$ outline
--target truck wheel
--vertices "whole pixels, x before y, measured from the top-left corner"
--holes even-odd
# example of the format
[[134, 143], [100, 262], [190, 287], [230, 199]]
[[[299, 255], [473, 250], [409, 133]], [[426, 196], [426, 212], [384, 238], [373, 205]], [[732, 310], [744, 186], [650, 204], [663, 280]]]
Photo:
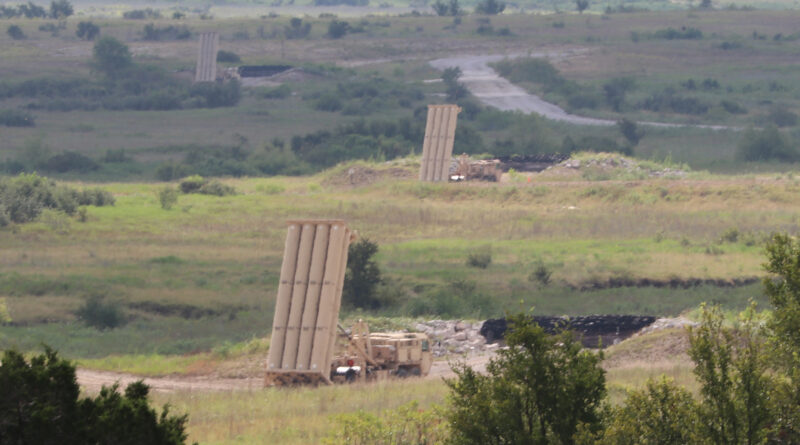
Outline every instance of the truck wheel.
[[416, 376], [421, 376], [421, 369], [418, 367], [414, 367], [410, 369], [410, 371], [411, 375]]
[[395, 375], [399, 378], [404, 378], [408, 376], [408, 371], [404, 368], [400, 368], [396, 371]]

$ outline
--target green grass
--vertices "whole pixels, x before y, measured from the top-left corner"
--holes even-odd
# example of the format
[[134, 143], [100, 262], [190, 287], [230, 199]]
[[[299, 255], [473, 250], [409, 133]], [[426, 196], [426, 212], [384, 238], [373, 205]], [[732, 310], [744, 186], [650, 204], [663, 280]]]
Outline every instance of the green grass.
[[[232, 392], [189, 392], [157, 393], [152, 396], [156, 404], [169, 403], [172, 409], [189, 414], [189, 440], [205, 443], [262, 443], [266, 442], [295, 443], [319, 443], [338, 427], [335, 419], [337, 415], [359, 411], [379, 416], [411, 401], [417, 401], [420, 409], [429, 409], [432, 405], [446, 406], [448, 389], [441, 379], [412, 379], [404, 381], [390, 380], [382, 383], [327, 386], [323, 387], [273, 388]], [[677, 359], [661, 351], [661, 358], [644, 362], [631, 362], [629, 366], [625, 364], [616, 364], [607, 368], [606, 375], [609, 402], [614, 405], [623, 402], [628, 391], [643, 387], [648, 379], [666, 375], [696, 394], [698, 386], [692, 372], [692, 364], [684, 357]], [[644, 347], [652, 347], [676, 337], [676, 330], [657, 332], [629, 340], [609, 349], [609, 356]]]
[[315, 388], [295, 388], [258, 390], [232, 393], [189, 393], [155, 394], [152, 400], [157, 404], [168, 403], [177, 412], [190, 412], [189, 428], [189, 440], [212, 444], [237, 442], [242, 443], [271, 443], [294, 444], [320, 443], [322, 438], [326, 437], [334, 424], [333, 415], [360, 410], [377, 414], [388, 409], [393, 409], [416, 399], [423, 410], [435, 403], [441, 404], [447, 390], [440, 380], [427, 381], [415, 379], [403, 382], [390, 382], [362, 385], [345, 385]]
[[[302, 66], [354, 65], [354, 73], [365, 78], [376, 73], [394, 81], [415, 83], [441, 75], [426, 64], [427, 60], [459, 52], [526, 52], [534, 42], [557, 51], [565, 47], [577, 52], [552, 61], [566, 77], [601, 92], [601, 84], [617, 76], [635, 77], [638, 88], [628, 95], [631, 104], [671, 86], [683, 95], [695, 95], [716, 105], [707, 116], [696, 117], [629, 110], [623, 115], [633, 119], [739, 125], [761, 125], [769, 108], [779, 103], [797, 112], [798, 69], [789, 62], [793, 42], [773, 41], [774, 34], [793, 35], [797, 11], [677, 11], [621, 14], [602, 17], [595, 14], [506, 15], [490, 18], [496, 30], [507, 26], [514, 36], [503, 38], [478, 36], [477, 16], [465, 16], [460, 25], [452, 28], [452, 17], [368, 17], [365, 31], [334, 41], [323, 37], [329, 18], [304, 18], [314, 24], [310, 38], [280, 42], [277, 37], [259, 38], [258, 29], [279, 37], [290, 15], [263, 19], [224, 16], [204, 21], [192, 14], [181, 23], [196, 31], [214, 29], [222, 33], [222, 48], [240, 54], [246, 64], [285, 63]], [[322, 76], [306, 82], [288, 82], [295, 94], [283, 100], [265, 100], [247, 92], [238, 107], [207, 110], [92, 112], [36, 112], [37, 128], [4, 128], [0, 147], [10, 158], [22, 151], [25, 143], [38, 137], [54, 152], [73, 149], [98, 159], [108, 150], [124, 149], [135, 163], [104, 164], [99, 171], [86, 175], [64, 174], [63, 179], [100, 181], [153, 179], [156, 165], [185, 155], [168, 147], [196, 145], [230, 145], [245, 138], [247, 150], [258, 151], [274, 138], [287, 139], [352, 121], [360, 117], [317, 111], [303, 97], [316, 90], [334, 90], [347, 76]], [[38, 21], [10, 20], [23, 26], [31, 39], [13, 42], [4, 34], [0, 35], [0, 57], [9, 62], [0, 66], [0, 78], [13, 81], [42, 76], [88, 77], [92, 42], [77, 41], [72, 35], [77, 22], [86, 17], [70, 17], [65, 30], [57, 36], [35, 30]], [[704, 130], [650, 128], [635, 152], [639, 157], [687, 162], [695, 169], [708, 169], [719, 172], [782, 171], [785, 165], [740, 163], [735, 157], [739, 133]], [[126, 5], [93, 9], [103, 34], [125, 39], [141, 63], [152, 63], [190, 76], [196, 55], [195, 41], [143, 42], [133, 39], [147, 21], [102, 18], [104, 11], [117, 18]], [[699, 41], [630, 40], [631, 31], [693, 26], [702, 30], [705, 38]], [[560, 141], [562, 134], [621, 138], [613, 128], [580, 128], [549, 123], [545, 127]], [[691, 78], [700, 83], [705, 78], [718, 79], [722, 88], [712, 91], [683, 91], [679, 84]], [[368, 117], [394, 120], [412, 115], [412, 109], [386, 106]], [[734, 100], [749, 108], [746, 115], [727, 115], [716, 108], [721, 98]], [[427, 102], [440, 102], [443, 84], [421, 84]], [[743, 41], [743, 48], [728, 51], [717, 48], [724, 41]], [[480, 130], [487, 144], [504, 135], [502, 131]], [[620, 115], [604, 110], [582, 112], [616, 120]], [[25, 107], [30, 99], [3, 100], [3, 106]], [[246, 28], [251, 38], [237, 41], [233, 33]], [[246, 14], [253, 9], [238, 6], [227, 12]], [[170, 18], [153, 21], [159, 26], [178, 23]], [[772, 82], [787, 90], [770, 91]], [[767, 38], [753, 41], [752, 32]], [[554, 22], [564, 23], [564, 28], [553, 28]], [[534, 7], [553, 8], [549, 2]], [[571, 2], [562, 9], [573, 10]], [[434, 38], [438, 45], [426, 44]]]
[[[477, 292], [491, 302], [485, 309], [466, 308], [463, 316], [488, 316], [519, 308], [520, 300], [544, 314], [581, 314], [616, 311], [674, 315], [705, 301], [716, 301], [736, 309], [750, 298], [761, 299], [758, 284], [734, 289], [702, 286], [686, 290], [633, 288], [580, 291], [574, 288], [611, 279], [731, 279], [761, 275], [763, 236], [773, 231], [797, 232], [800, 219], [796, 165], [740, 163], [735, 156], [739, 132], [649, 128], [634, 153], [639, 158], [692, 168], [686, 180], [650, 179], [622, 172], [567, 175], [520, 175], [502, 184], [426, 184], [387, 176], [368, 184], [349, 184], [348, 169], [404, 169], [410, 179], [416, 177], [418, 157], [387, 164], [355, 162], [309, 177], [222, 179], [241, 193], [225, 198], [183, 194], [171, 211], [160, 208], [152, 173], [158, 164], [183, 157], [189, 145], [231, 145], [242, 141], [246, 149], [259, 152], [269, 141], [331, 128], [360, 117], [316, 111], [304, 97], [347, 81], [379, 75], [405, 85], [420, 85], [426, 96], [420, 103], [441, 101], [442, 83], [419, 83], [440, 76], [426, 61], [455, 53], [526, 52], [533, 42], [545, 48], [577, 50], [552, 61], [567, 78], [597, 88], [613, 77], [634, 76], [641, 87], [630, 94], [631, 102], [688, 79], [718, 78], [723, 92], [702, 92], [709, 98], [731, 93], [751, 111], [746, 117], [710, 116], [703, 122], [754, 123], [769, 101], [796, 107], [797, 73], [789, 57], [793, 43], [772, 41], [772, 35], [795, 33], [797, 11], [709, 11], [615, 14], [506, 15], [489, 18], [494, 29], [508, 27], [514, 36], [502, 38], [477, 35], [477, 16], [467, 16], [454, 28], [451, 17], [369, 17], [366, 31], [333, 41], [323, 36], [329, 18], [303, 18], [314, 24], [310, 40], [258, 38], [258, 26], [279, 36], [290, 15], [261, 19], [237, 17], [233, 7], [213, 20], [201, 20], [193, 13], [183, 22], [194, 30], [217, 29], [222, 35], [221, 48], [238, 53], [247, 64], [287, 63], [333, 74], [289, 84], [295, 94], [283, 100], [265, 100], [247, 91], [237, 108], [164, 112], [37, 112], [37, 128], [3, 128], [0, 149], [9, 158], [22, 152], [25, 142], [40, 137], [52, 151], [76, 150], [99, 159], [108, 149], [123, 150], [135, 163], [108, 163], [95, 173], [59, 177], [74, 183], [101, 181], [118, 198], [115, 207], [88, 208], [87, 220], [41, 221], [0, 231], [0, 298], [5, 298], [13, 323], [0, 328], [0, 346], [16, 345], [28, 351], [44, 340], [71, 357], [103, 357], [109, 354], [179, 354], [202, 351], [268, 334], [287, 218], [340, 216], [362, 235], [380, 243], [379, 264], [410, 302], [442, 294], [453, 280], [475, 281]], [[32, 38], [18, 42], [0, 34], [0, 78], [16, 81], [36, 76], [88, 77], [91, 43], [73, 39], [74, 28], [83, 17], [72, 17], [59, 37], [36, 31], [39, 21], [16, 20]], [[146, 22], [115, 19], [127, 5], [106, 5], [94, 10], [103, 34], [125, 39], [138, 60], [176, 71], [193, 69], [196, 42], [142, 42], [134, 38]], [[129, 321], [124, 327], [102, 333], [82, 326], [73, 314], [92, 295], [118, 303]], [[474, 122], [487, 146], [535, 120], [492, 116]], [[701, 41], [630, 40], [630, 31], [697, 26], [705, 35]], [[536, 127], [558, 144], [564, 135], [621, 138], [614, 128], [589, 128], [549, 123]], [[492, 263], [485, 271], [464, 265], [470, 250], [491, 245]], [[543, 288], [527, 278], [539, 262], [551, 269], [553, 283]], [[413, 109], [391, 106], [368, 116], [388, 120], [411, 117]], [[720, 243], [720, 235], [734, 227], [744, 235], [736, 243]], [[742, 40], [742, 49], [719, 50], [720, 42]], [[492, 128], [492, 119], [520, 121], [512, 127]], [[385, 312], [390, 315], [408, 315], [409, 306], [402, 304]], [[659, 120], [677, 118], [640, 113], [631, 117]], [[2, 106], [26, 107], [27, 99], [13, 99]], [[251, 39], [234, 40], [234, 31], [246, 29]], [[788, 91], [769, 91], [769, 82], [784, 84]], [[154, 21], [159, 27], [176, 22], [164, 18]], [[752, 40], [752, 31], [770, 38]]]
[[[539, 314], [642, 313], [672, 316], [708, 300], [732, 309], [742, 308], [750, 298], [762, 299], [759, 284], [733, 288], [704, 285], [687, 289], [636, 287], [583, 291], [578, 289], [613, 279], [734, 279], [761, 276], [763, 238], [772, 231], [797, 231], [800, 210], [794, 198], [799, 187], [793, 175], [722, 177], [706, 174], [687, 180], [589, 181], [579, 178], [550, 181], [546, 175], [522, 182], [494, 184], [467, 183], [430, 185], [380, 176], [380, 172], [392, 168], [415, 170], [413, 160], [390, 164], [354, 163], [313, 177], [224, 180], [240, 192], [228, 197], [182, 195], [173, 210], [162, 210], [155, 195], [158, 185], [142, 183], [107, 184], [117, 200], [114, 207], [89, 208], [87, 222], [71, 221], [67, 232], [38, 222], [0, 231], [1, 295], [6, 301], [13, 324], [0, 327], [0, 345], [30, 350], [45, 341], [69, 357], [99, 358], [112, 354], [182, 354], [209, 351], [227, 342], [239, 342], [269, 334], [287, 219], [299, 217], [342, 217], [362, 236], [379, 242], [378, 264], [407, 300], [382, 314], [408, 316], [414, 301], [436, 298], [454, 281], [474, 281], [481, 306], [460, 308], [462, 316], [481, 318], [532, 305]], [[102, 296], [120, 306], [129, 323], [104, 332], [84, 327], [74, 314], [90, 296]], [[377, 181], [356, 187], [341, 179], [351, 168], [376, 170]], [[470, 251], [491, 245], [492, 263], [486, 270], [465, 265]], [[552, 272], [552, 282], [544, 287], [528, 277], [540, 262]], [[741, 232], [736, 242], [721, 242], [722, 235], [732, 227]]]

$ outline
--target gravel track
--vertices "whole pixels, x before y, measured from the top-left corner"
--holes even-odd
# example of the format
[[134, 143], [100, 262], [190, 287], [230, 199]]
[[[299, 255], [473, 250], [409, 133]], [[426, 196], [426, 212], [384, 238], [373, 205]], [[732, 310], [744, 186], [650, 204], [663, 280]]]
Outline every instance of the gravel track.
[[[81, 368], [77, 370], [77, 380], [82, 389], [92, 393], [99, 392], [103, 386], [108, 386], [118, 383], [122, 389], [129, 384], [142, 379], [150, 387], [151, 391], [163, 393], [182, 392], [252, 391], [263, 389], [263, 376], [253, 376], [242, 378], [223, 378], [211, 376], [179, 376], [157, 377], [142, 377], [131, 374], [103, 371], [98, 371]], [[453, 377], [454, 375], [447, 360], [438, 360], [433, 363], [429, 374], [425, 379], [437, 379]], [[480, 372], [485, 372], [486, 365], [493, 354], [487, 354], [468, 357], [462, 361]]]

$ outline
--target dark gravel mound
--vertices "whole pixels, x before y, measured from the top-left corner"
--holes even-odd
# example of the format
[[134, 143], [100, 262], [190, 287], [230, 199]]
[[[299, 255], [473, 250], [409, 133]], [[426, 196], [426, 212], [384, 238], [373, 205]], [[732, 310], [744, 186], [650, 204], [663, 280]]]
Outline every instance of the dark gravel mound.
[[[629, 337], [643, 328], [655, 322], [657, 317], [651, 316], [623, 315], [592, 315], [575, 317], [533, 316], [534, 321], [550, 333], [555, 333], [564, 329], [571, 330], [580, 336], [582, 344], [587, 347], [598, 347], [600, 341], [604, 347]], [[487, 319], [481, 327], [479, 333], [486, 338], [487, 343], [495, 342], [503, 339], [507, 328], [506, 318]]]

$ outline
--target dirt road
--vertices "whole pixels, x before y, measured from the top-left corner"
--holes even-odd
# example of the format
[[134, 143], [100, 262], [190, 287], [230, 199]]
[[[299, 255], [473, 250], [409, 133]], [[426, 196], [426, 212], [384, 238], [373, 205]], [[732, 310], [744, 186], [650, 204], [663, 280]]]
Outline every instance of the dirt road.
[[[146, 384], [150, 386], [151, 391], [165, 393], [183, 391], [207, 392], [220, 391], [246, 391], [259, 390], [263, 388], [263, 376], [255, 375], [244, 378], [222, 378], [210, 376], [196, 376], [142, 377], [130, 374], [82, 369], [77, 369], [77, 376], [78, 382], [83, 389], [92, 393], [96, 393], [104, 386], [109, 386], [119, 382], [120, 387], [124, 388], [130, 383], [143, 379]], [[437, 379], [454, 376], [448, 361], [444, 360], [437, 360], [433, 364], [427, 379]], [[467, 364], [480, 372], [485, 372], [486, 366], [491, 355], [472, 356], [464, 360]]]
[[124, 388], [129, 384], [138, 380], [143, 380], [154, 392], [196, 391], [200, 392], [221, 391], [248, 390], [259, 389], [263, 387], [263, 377], [233, 378], [222, 378], [199, 376], [143, 377], [130, 374], [82, 369], [77, 369], [78, 384], [84, 389], [90, 392], [98, 392], [102, 386], [109, 386], [119, 382], [120, 387]]
[[[485, 104], [506, 111], [520, 111], [527, 114], [536, 113], [549, 119], [579, 125], [611, 126], [616, 124], [615, 120], [591, 118], [568, 113], [557, 105], [545, 101], [539, 97], [524, 90], [497, 74], [488, 64], [508, 58], [527, 57], [558, 59], [578, 56], [585, 49], [574, 49], [570, 50], [546, 51], [536, 53], [499, 55], [464, 55], [433, 60], [429, 62], [431, 66], [442, 71], [449, 67], [459, 67], [463, 75], [458, 79], [475, 97]], [[717, 125], [697, 125], [651, 122], [643, 121], [638, 124], [666, 128], [690, 127], [717, 130], [738, 130], [742, 128]]]

